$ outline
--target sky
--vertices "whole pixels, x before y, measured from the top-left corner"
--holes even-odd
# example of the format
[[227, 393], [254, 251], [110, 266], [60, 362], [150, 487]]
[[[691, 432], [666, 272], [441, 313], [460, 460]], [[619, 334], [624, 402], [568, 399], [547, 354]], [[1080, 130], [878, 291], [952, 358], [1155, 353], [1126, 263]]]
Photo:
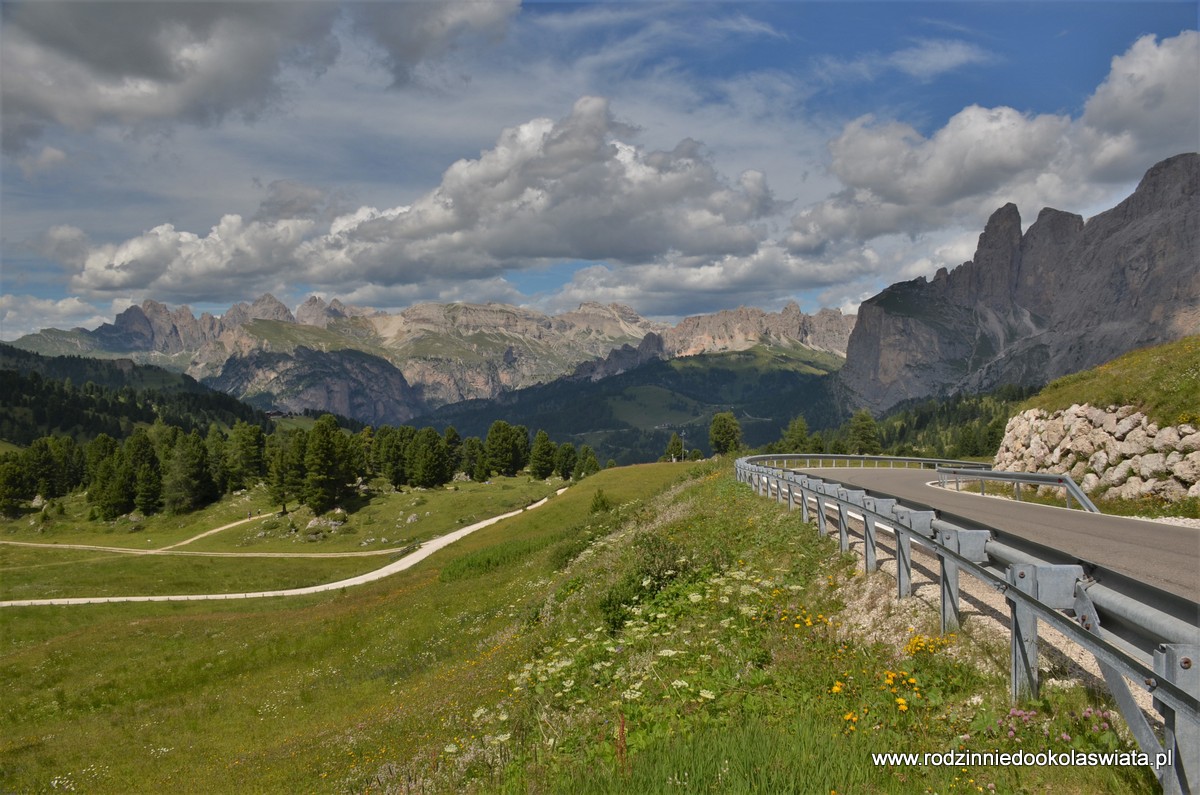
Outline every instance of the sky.
[[969, 261], [988, 215], [1009, 201], [1018, 205], [1026, 228], [1046, 205], [1090, 217], [1122, 201], [1154, 162], [1200, 148], [1200, 44], [1197, 2], [523, 2], [61, 2], [0, 2], [0, 340], [46, 328], [94, 327], [146, 298], [216, 314], [268, 291], [294, 308], [309, 295], [392, 311], [425, 301], [501, 301], [555, 314], [587, 301], [622, 303], [663, 321], [745, 305], [778, 311], [786, 302], [851, 311], [885, 286]]

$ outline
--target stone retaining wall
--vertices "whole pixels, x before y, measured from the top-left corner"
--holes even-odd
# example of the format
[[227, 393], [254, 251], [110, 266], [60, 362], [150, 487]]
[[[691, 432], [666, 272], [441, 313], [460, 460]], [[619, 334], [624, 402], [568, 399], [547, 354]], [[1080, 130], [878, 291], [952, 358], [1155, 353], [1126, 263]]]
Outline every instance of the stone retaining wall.
[[1189, 424], [1160, 427], [1132, 406], [1099, 408], [1084, 404], [1049, 413], [1040, 409], [1029, 410], [1010, 418], [994, 464], [996, 469], [1011, 471], [1067, 473], [1089, 494], [1121, 499], [1134, 499], [1151, 496], [1170, 501], [1200, 496], [1200, 430]]

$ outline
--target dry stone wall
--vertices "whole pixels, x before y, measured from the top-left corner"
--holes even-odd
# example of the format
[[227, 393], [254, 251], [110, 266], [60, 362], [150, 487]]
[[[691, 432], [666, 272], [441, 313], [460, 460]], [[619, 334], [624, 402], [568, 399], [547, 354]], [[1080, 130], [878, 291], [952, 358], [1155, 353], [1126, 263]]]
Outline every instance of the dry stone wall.
[[1200, 430], [1190, 424], [1160, 427], [1131, 406], [1099, 408], [1084, 404], [1049, 413], [1040, 409], [1029, 410], [1010, 418], [994, 464], [1000, 470], [1068, 474], [1089, 494], [1120, 499], [1158, 498], [1171, 501], [1200, 496]]

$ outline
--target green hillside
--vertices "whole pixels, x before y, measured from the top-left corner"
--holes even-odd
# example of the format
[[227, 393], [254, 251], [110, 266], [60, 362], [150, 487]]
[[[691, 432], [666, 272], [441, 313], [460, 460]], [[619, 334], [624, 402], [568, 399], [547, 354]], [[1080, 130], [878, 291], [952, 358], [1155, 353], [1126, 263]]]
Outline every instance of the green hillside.
[[171, 372], [157, 366], [139, 365], [127, 359], [97, 359], [74, 356], [46, 357], [0, 344], [0, 440], [23, 446], [41, 436], [67, 436], [82, 442], [104, 433], [119, 439], [130, 434], [135, 427], [159, 420], [186, 429], [206, 429], [212, 423], [228, 427], [240, 420], [267, 427], [266, 416], [230, 396], [205, 387], [186, 375]]
[[[0, 717], [0, 790], [18, 792], [535, 792], [539, 793], [798, 792], [1150, 792], [1155, 788], [1150, 770], [1127, 767], [908, 767], [872, 764], [872, 751], [1113, 750], [1128, 745], [1116, 714], [1090, 719], [1110, 707], [1078, 684], [1045, 689], [1043, 700], [1010, 713], [1005, 650], [967, 628], [962, 636], [936, 636], [936, 613], [915, 599], [900, 607], [885, 598], [847, 609], [867, 587], [888, 592], [886, 574], [863, 580], [829, 538], [734, 480], [728, 466], [661, 464], [603, 471], [539, 508], [477, 532], [410, 569], [374, 583], [322, 595], [242, 601], [0, 609], [0, 683], [6, 698]], [[23, 550], [2, 572], [6, 582], [47, 578]], [[60, 550], [49, 551], [52, 564], [88, 565]], [[196, 577], [192, 564], [169, 576], [156, 562], [151, 576]], [[875, 642], [855, 628], [868, 615]]]
[[657, 460], [673, 432], [681, 433], [688, 448], [698, 448], [707, 454], [707, 430], [714, 414], [733, 410], [741, 425], [746, 442], [752, 447], [774, 441], [800, 406], [814, 429], [836, 425], [844, 419], [828, 376], [839, 369], [843, 360], [833, 355], [804, 348], [768, 348], [761, 346], [745, 351], [707, 354], [652, 362], [619, 375], [593, 382], [562, 380], [505, 395], [493, 401], [470, 401], [443, 408], [418, 420], [436, 425], [452, 424], [464, 435], [482, 435], [497, 417], [532, 429], [543, 428], [556, 438], [592, 445], [602, 461], [611, 458], [622, 464]]
[[1189, 336], [1175, 342], [1136, 350], [1090, 370], [1063, 377], [1050, 383], [1038, 394], [1021, 405], [1018, 410], [1039, 408], [1049, 411], [1067, 408], [1073, 404], [1089, 404], [1100, 407], [1112, 405], [1134, 405], [1160, 426], [1184, 423], [1200, 423], [1200, 336]]

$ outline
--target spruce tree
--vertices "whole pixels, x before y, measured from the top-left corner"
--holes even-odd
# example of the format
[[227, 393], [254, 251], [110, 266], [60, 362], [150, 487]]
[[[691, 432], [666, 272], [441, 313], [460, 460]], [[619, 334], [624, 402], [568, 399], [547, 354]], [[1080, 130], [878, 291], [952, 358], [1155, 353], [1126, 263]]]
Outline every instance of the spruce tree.
[[851, 417], [847, 447], [849, 453], [860, 455], [878, 455], [882, 450], [881, 444], [879, 440], [877, 423], [869, 411], [862, 408]]
[[449, 480], [447, 451], [444, 438], [433, 428], [427, 427], [418, 431], [407, 451], [407, 457], [409, 464], [410, 482], [416, 487], [429, 488], [444, 484]]
[[684, 448], [682, 440], [678, 433], [673, 432], [668, 443], [664, 456], [665, 459], [673, 462], [682, 460], [684, 455]]
[[304, 464], [306, 471], [303, 498], [304, 503], [317, 514], [322, 514], [334, 506], [343, 493], [345, 482], [341, 462], [338, 456], [339, 448], [337, 437], [342, 432], [332, 415], [326, 414], [319, 418], [307, 436]]
[[597, 458], [592, 448], [587, 445], [582, 445], [579, 451], [578, 458], [573, 473], [573, 478], [577, 481], [600, 471], [600, 466]]
[[559, 447], [556, 453], [555, 460], [555, 471], [565, 480], [570, 480], [573, 474], [577, 461], [577, 453], [575, 448], [570, 442], [563, 442]]
[[530, 454], [529, 467], [530, 475], [536, 480], [544, 480], [554, 473], [556, 448], [546, 431], [540, 429], [535, 437]]
[[167, 512], [176, 514], [189, 512], [209, 503], [217, 497], [219, 492], [212, 478], [205, 440], [194, 430], [191, 434], [179, 436], [176, 445], [164, 467], [162, 493], [164, 507]]
[[710, 447], [716, 455], [721, 455], [736, 452], [741, 446], [742, 438], [740, 425], [731, 411], [715, 414], [710, 425], [709, 434]]

